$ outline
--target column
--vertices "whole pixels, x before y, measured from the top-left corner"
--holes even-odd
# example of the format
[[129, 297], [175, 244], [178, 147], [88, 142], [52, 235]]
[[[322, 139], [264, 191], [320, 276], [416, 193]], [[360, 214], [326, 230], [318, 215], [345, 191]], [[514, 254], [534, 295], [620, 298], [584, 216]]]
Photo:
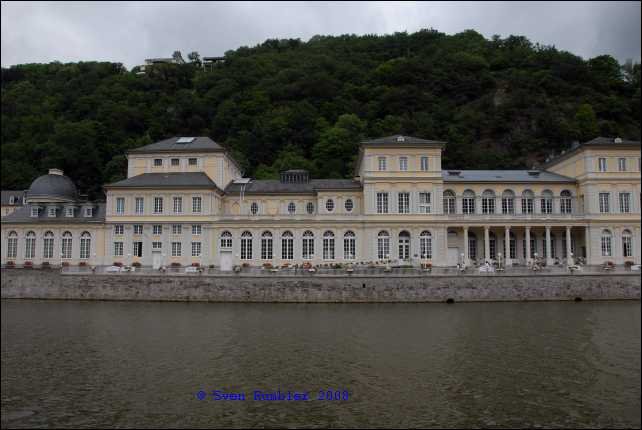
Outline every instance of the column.
[[633, 234], [632, 245], [632, 246], [634, 254], [634, 260], [635, 264], [640, 264], [640, 228], [635, 227]]
[[546, 261], [547, 266], [552, 266], [553, 262], [552, 255], [551, 241], [551, 237], [550, 233], [551, 231], [551, 227], [549, 226], [545, 226], [545, 232], [546, 236], [545, 236]]
[[463, 259], [463, 263], [465, 266], [469, 266], [469, 260], [468, 239], [468, 227], [463, 227], [463, 239], [464, 237], [463, 252], [464, 257]]
[[586, 226], [585, 229], [585, 240], [586, 260], [586, 265], [590, 265], [591, 263], [591, 253], [590, 234], [590, 230], [588, 226]]
[[505, 230], [505, 266], [507, 267], [512, 265], [512, 262], [510, 254], [510, 227], [506, 225]]
[[484, 255], [485, 261], [490, 261], [490, 251], [489, 230], [489, 226], [484, 226]]
[[622, 228], [617, 227], [612, 230], [613, 232], [613, 244], [612, 242], [613, 250], [613, 256], [615, 260], [615, 264], [620, 265], [624, 264], [623, 250], [622, 241]]
[[525, 259], [527, 264], [530, 262], [531, 258], [530, 234], [530, 227], [526, 225], [525, 230], [525, 248], [526, 252]]
[[444, 229], [443, 233], [444, 235], [444, 239], [443, 243], [444, 243], [443, 260], [440, 265], [447, 266], [448, 264], [448, 229], [447, 225]]
[[566, 226], [566, 245], [567, 265], [575, 264], [574, 263], [574, 259], [572, 254], [571, 241], [571, 228], [570, 226]]

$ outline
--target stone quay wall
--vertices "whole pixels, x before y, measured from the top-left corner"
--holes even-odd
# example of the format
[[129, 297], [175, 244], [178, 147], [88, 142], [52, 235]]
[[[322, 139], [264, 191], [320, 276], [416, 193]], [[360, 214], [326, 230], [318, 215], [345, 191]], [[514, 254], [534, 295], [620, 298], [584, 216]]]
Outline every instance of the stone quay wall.
[[421, 275], [357, 275], [320, 275], [301, 277], [270, 275], [241, 275], [235, 274], [216, 276], [205, 275], [97, 274], [84, 273], [64, 274], [54, 270], [20, 269], [3, 269], [1, 275], [1, 299], [139, 300], [150, 301], [268, 302], [317, 302], [321, 303], [382, 302], [423, 302], [528, 301], [572, 300], [640, 300], [640, 273], [594, 274], [557, 274]]

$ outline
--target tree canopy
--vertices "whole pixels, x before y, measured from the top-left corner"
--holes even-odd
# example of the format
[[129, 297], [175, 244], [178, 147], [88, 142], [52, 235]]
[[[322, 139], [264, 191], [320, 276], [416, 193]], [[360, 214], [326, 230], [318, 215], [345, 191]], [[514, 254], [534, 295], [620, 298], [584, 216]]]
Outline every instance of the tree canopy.
[[102, 184], [123, 178], [126, 173], [126, 150], [175, 135], [208, 136], [228, 148], [250, 177], [276, 178], [280, 169], [297, 168], [311, 169], [313, 177], [351, 177], [359, 140], [399, 133], [447, 141], [443, 162], [444, 168], [528, 168], [573, 143], [600, 135], [640, 139], [640, 64], [621, 64], [606, 54], [587, 60], [553, 47], [537, 45], [520, 36], [486, 38], [471, 29], [451, 36], [429, 29], [410, 34], [315, 36], [308, 41], [270, 39], [254, 47], [242, 47], [225, 53], [224, 61], [204, 68], [198, 52], [189, 53], [186, 64], [162, 64], [129, 71], [120, 64], [100, 62], [25, 64], [2, 69], [2, 188], [27, 188], [34, 177], [58, 166], [92, 196], [100, 195]]

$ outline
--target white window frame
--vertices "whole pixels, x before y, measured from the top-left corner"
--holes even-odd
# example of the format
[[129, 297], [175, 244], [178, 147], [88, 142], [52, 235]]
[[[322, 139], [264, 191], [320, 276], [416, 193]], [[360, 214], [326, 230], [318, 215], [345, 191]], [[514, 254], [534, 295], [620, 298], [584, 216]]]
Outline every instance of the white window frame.
[[631, 213], [631, 193], [627, 192], [620, 192], [619, 195], [619, 201], [620, 213]]
[[144, 214], [144, 198], [142, 197], [136, 197], [135, 200], [135, 213], [138, 214]]
[[422, 156], [420, 160], [420, 170], [423, 171], [429, 171], [429, 157], [427, 156]]
[[122, 241], [114, 241], [113, 244], [113, 256], [117, 256], [116, 257], [125, 255], [124, 254], [124, 242]]
[[180, 196], [174, 196], [173, 199], [173, 213], [178, 214], [184, 213], [183, 212], [182, 197]]
[[399, 192], [397, 198], [398, 196], [398, 213], [403, 214], [409, 214], [410, 212], [410, 193], [408, 192]]
[[385, 214], [389, 213], [389, 207], [388, 203], [389, 201], [388, 196], [388, 192], [377, 192], [376, 195], [376, 205], [377, 213], [380, 214]]
[[314, 233], [310, 231], [304, 231], [302, 238], [302, 258], [305, 260], [309, 260], [314, 258]]
[[378, 159], [378, 171], [386, 171], [387, 169], [387, 160], [385, 156], [379, 156]]
[[333, 232], [328, 230], [323, 235], [323, 260], [335, 260], [335, 236]]
[[123, 235], [124, 233], [124, 225], [122, 224], [115, 224], [114, 227], [114, 235], [119, 236]]
[[202, 225], [200, 224], [192, 224], [191, 229], [191, 234], [194, 235], [201, 235], [202, 233]]
[[181, 242], [173, 241], [175, 242], [171, 242], [171, 253], [172, 257], [181, 257], [182, 255], [182, 242]]
[[598, 168], [599, 172], [606, 172], [608, 167], [606, 158], [600, 157], [602, 158], [598, 158]]
[[598, 194], [599, 202], [599, 209], [600, 213], [610, 213], [610, 193], [606, 192], [601, 192]]
[[162, 232], [163, 228], [162, 224], [154, 224], [152, 227], [152, 234], [156, 236], [161, 235], [162, 235]]
[[431, 203], [432, 199], [431, 192], [420, 192], [419, 195], [419, 206], [418, 204], [419, 213], [426, 214], [430, 214], [431, 212]]
[[197, 242], [191, 242], [191, 256], [194, 257], [201, 257], [202, 250], [202, 246], [200, 241], [195, 241]]
[[193, 196], [192, 199], [192, 212], [195, 213], [201, 213], [202, 211], [202, 197], [200, 196]]
[[116, 200], [116, 214], [121, 215], [123, 215], [125, 212], [125, 198], [123, 197], [117, 197]]
[[163, 197], [154, 197], [154, 214], [162, 214], [163, 212]]
[[173, 235], [181, 235], [182, 233], [182, 224], [172, 224], [172, 228], [171, 233]]
[[143, 225], [141, 224], [134, 224], [133, 227], [133, 234], [136, 235], [142, 235], [143, 233]]
[[618, 171], [622, 172], [626, 172], [627, 171], [627, 167], [626, 158], [620, 157], [622, 158], [618, 158]]
[[399, 157], [399, 167], [400, 171], [408, 171], [408, 157], [404, 156], [400, 156], [402, 157]]
[[343, 254], [344, 252], [343, 258], [346, 260], [352, 260], [356, 259], [356, 234], [352, 231], [348, 231], [344, 234], [343, 243]]

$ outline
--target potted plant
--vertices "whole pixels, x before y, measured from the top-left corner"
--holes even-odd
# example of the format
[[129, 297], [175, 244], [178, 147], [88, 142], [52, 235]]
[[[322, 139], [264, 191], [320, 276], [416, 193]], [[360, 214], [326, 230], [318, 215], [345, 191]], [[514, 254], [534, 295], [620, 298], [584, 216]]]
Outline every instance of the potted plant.
[[141, 263], [137, 261], [135, 262], [134, 263], [133, 261], [132, 266], [136, 268], [140, 268], [141, 267]]
[[242, 267], [245, 268], [251, 267], [250, 266], [250, 264], [246, 262], [244, 262], [243, 264], [242, 262]]
[[23, 265], [24, 268], [29, 268], [29, 269], [33, 268], [33, 262], [29, 261], [25, 261]]
[[269, 270], [273, 268], [273, 267], [272, 263], [268, 262], [264, 262], [266, 263], [263, 263], [263, 267], [265, 270]]
[[42, 263], [41, 268], [44, 269], [50, 269], [51, 267], [50, 263], [46, 261]]
[[170, 266], [174, 268], [180, 268], [181, 266], [182, 265], [178, 262], [172, 262]]
[[192, 262], [191, 266], [194, 267], [200, 267], [200, 263], [198, 262]]
[[7, 261], [5, 265], [6, 267], [10, 268], [14, 268], [15, 266], [15, 265], [14, 261]]
[[242, 269], [242, 267], [238, 265], [234, 265], [236, 266], [233, 266], [233, 271], [236, 273], [240, 273]]
[[[123, 265], [123, 263], [121, 262], [115, 262], [111, 265], [118, 267], [122, 267]], [[64, 266], [64, 263], [63, 264]]]
[[87, 265], [88, 264], [84, 261], [80, 261], [82, 262], [79, 262], [79, 266], [82, 267], [86, 267]]
[[63, 267], [67, 267], [71, 264], [69, 262], [65, 261], [63, 262], [62, 262], [61, 266]]
[[624, 265], [627, 270], [631, 270], [631, 268], [634, 264], [634, 262], [630, 260], [628, 260], [624, 262]]

